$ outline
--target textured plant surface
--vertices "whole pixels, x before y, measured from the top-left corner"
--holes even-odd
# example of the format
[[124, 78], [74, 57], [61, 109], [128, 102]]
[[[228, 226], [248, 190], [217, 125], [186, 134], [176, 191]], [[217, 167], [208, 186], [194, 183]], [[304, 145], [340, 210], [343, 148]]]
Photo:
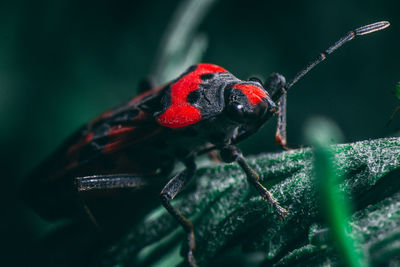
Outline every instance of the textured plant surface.
[[[305, 148], [276, 154], [265, 154], [248, 160], [250, 164], [261, 176], [262, 183], [270, 189], [281, 205], [289, 209], [291, 213], [283, 222], [247, 183], [245, 176], [236, 164], [220, 165], [203, 168], [198, 171], [194, 182], [172, 203], [194, 222], [197, 245], [196, 255], [199, 265], [234, 263], [236, 266], [258, 264], [281, 266], [310, 266], [327, 263], [340, 264], [340, 256], [321, 214], [320, 196], [314, 173], [314, 158], [312, 149]], [[349, 236], [358, 239], [368, 262], [372, 264], [400, 264], [400, 153], [400, 138], [387, 138], [378, 140], [357, 142], [352, 144], [336, 145], [330, 147], [334, 157], [332, 163], [337, 175], [345, 177], [338, 186], [340, 192], [353, 203], [353, 211], [349, 220], [352, 230]], [[159, 207], [136, 225], [121, 239], [106, 250], [100, 257], [104, 265], [146, 266], [150, 264], [161, 266], [175, 266], [182, 263], [183, 259], [180, 255], [181, 247], [184, 242], [184, 234], [180, 227], [166, 211]]]

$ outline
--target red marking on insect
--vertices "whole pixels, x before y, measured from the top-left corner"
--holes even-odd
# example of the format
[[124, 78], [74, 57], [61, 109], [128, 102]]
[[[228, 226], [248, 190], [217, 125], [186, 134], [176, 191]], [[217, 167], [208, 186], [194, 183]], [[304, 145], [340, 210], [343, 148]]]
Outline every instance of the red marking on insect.
[[163, 129], [150, 127], [150, 128], [145, 127], [143, 129], [135, 127], [124, 127], [125, 129], [120, 129], [115, 131], [120, 131], [120, 133], [114, 135], [112, 132], [111, 136], [109, 132], [107, 135], [112, 138], [107, 145], [102, 149], [102, 154], [111, 154], [120, 150], [126, 147], [133, 146], [131, 145], [140, 144], [144, 140], [148, 139], [153, 136], [159, 134]]
[[120, 125], [117, 125], [117, 126], [110, 127], [112, 128], [107, 132], [107, 136], [111, 138], [109, 142], [103, 149], [103, 153], [108, 154], [114, 152], [129, 144], [131, 144], [136, 143], [136, 139], [134, 137], [135, 130], [137, 127], [130, 126], [128, 127], [124, 127]]
[[211, 64], [198, 64], [195, 70], [187, 74], [171, 85], [171, 105], [157, 120], [159, 124], [171, 128], [179, 128], [193, 124], [201, 120], [202, 118], [200, 110], [188, 103], [187, 98], [190, 92], [198, 90], [202, 81], [201, 75], [209, 73], [215, 73], [228, 72], [224, 68]]
[[111, 137], [113, 136], [117, 136], [121, 134], [125, 134], [134, 131], [136, 127], [124, 127], [120, 125], [116, 125], [118, 126], [114, 126], [108, 131], [107, 136]]
[[190, 125], [197, 122], [201, 120], [202, 118], [200, 110], [188, 104], [186, 105], [176, 106], [172, 106], [166, 110], [166, 112], [159, 117], [158, 121], [161, 125], [166, 126], [172, 128], [178, 128]]
[[256, 105], [261, 102], [267, 97], [267, 93], [265, 91], [258, 87], [254, 85], [248, 84], [235, 84], [233, 87], [233, 88], [238, 89], [242, 91], [242, 93], [246, 95], [251, 105]]
[[122, 138], [124, 139], [120, 139], [113, 142], [108, 143], [103, 149], [102, 152], [105, 154], [110, 154], [118, 150], [122, 145], [126, 145], [126, 138]]

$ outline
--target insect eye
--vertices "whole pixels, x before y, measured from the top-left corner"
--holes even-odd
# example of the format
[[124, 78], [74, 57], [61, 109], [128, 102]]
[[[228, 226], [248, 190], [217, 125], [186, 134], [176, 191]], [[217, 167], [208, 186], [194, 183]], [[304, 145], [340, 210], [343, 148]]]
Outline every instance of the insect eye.
[[242, 121], [246, 116], [246, 114], [245, 109], [243, 104], [239, 103], [232, 103], [228, 110], [230, 118], [236, 121]]
[[242, 117], [244, 116], [244, 106], [242, 104], [238, 104], [234, 106], [235, 112]]
[[254, 111], [254, 107], [249, 103], [248, 98], [242, 91], [242, 90], [235, 88], [229, 88], [229, 89], [225, 91], [226, 103], [225, 109], [229, 118], [235, 121], [240, 122], [246, 122]]

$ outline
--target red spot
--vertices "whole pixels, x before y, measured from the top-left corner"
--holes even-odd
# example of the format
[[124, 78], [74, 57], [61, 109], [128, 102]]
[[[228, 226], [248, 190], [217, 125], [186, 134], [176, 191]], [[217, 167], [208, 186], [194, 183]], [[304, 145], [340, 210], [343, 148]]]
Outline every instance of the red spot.
[[107, 136], [114, 136], [127, 133], [134, 131], [134, 129], [137, 127], [124, 127], [121, 125], [116, 125], [118, 126], [114, 126], [108, 131]]
[[261, 102], [267, 97], [267, 93], [265, 91], [258, 87], [254, 85], [248, 84], [235, 84], [233, 87], [233, 88], [238, 89], [242, 91], [242, 93], [246, 95], [251, 105], [256, 105]]
[[157, 121], [161, 125], [172, 128], [178, 128], [190, 125], [199, 121], [202, 119], [200, 111], [187, 102], [187, 97], [191, 91], [198, 90], [202, 81], [200, 77], [204, 74], [211, 73], [217, 73], [226, 72], [228, 71], [216, 65], [202, 63], [204, 64], [198, 64], [195, 70], [187, 74], [171, 85], [171, 105], [163, 114], [158, 117]]
[[105, 154], [109, 154], [114, 152], [120, 149], [121, 146], [126, 145], [125, 140], [126, 139], [121, 139], [109, 143], [103, 148], [102, 152]]
[[[133, 145], [142, 143], [143, 141], [151, 139], [151, 137], [156, 135], [163, 130], [158, 126], [155, 128], [152, 126], [149, 127], [128, 127], [132, 130], [127, 130], [118, 134], [110, 136], [110, 134], [107, 135], [111, 137], [110, 138], [109, 142], [102, 150], [102, 154], [109, 154], [113, 153], [122, 149]], [[123, 128], [128, 128], [127, 126]]]
[[166, 110], [167, 111], [158, 118], [158, 122], [162, 125], [172, 128], [178, 128], [186, 126], [192, 124], [201, 120], [202, 118], [200, 110], [188, 104], [187, 105], [177, 106], [172, 106]]

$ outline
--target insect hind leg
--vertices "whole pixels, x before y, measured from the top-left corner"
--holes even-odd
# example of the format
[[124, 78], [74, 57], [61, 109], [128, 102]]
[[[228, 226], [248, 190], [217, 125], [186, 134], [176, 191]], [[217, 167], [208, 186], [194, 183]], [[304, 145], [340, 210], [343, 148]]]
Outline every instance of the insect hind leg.
[[146, 185], [145, 178], [127, 174], [118, 174], [116, 175], [96, 175], [79, 177], [75, 178], [75, 186], [78, 197], [79, 205], [82, 211], [93, 225], [95, 225], [97, 229], [101, 229], [100, 225], [91, 211], [82, 195], [83, 192], [93, 191], [108, 190], [118, 189], [133, 188], [137, 189]]
[[142, 177], [135, 176], [127, 174], [120, 174], [118, 175], [96, 175], [80, 177], [76, 178], [75, 182], [78, 192], [86, 191], [101, 190], [119, 189], [128, 188], [138, 188], [147, 184]]

